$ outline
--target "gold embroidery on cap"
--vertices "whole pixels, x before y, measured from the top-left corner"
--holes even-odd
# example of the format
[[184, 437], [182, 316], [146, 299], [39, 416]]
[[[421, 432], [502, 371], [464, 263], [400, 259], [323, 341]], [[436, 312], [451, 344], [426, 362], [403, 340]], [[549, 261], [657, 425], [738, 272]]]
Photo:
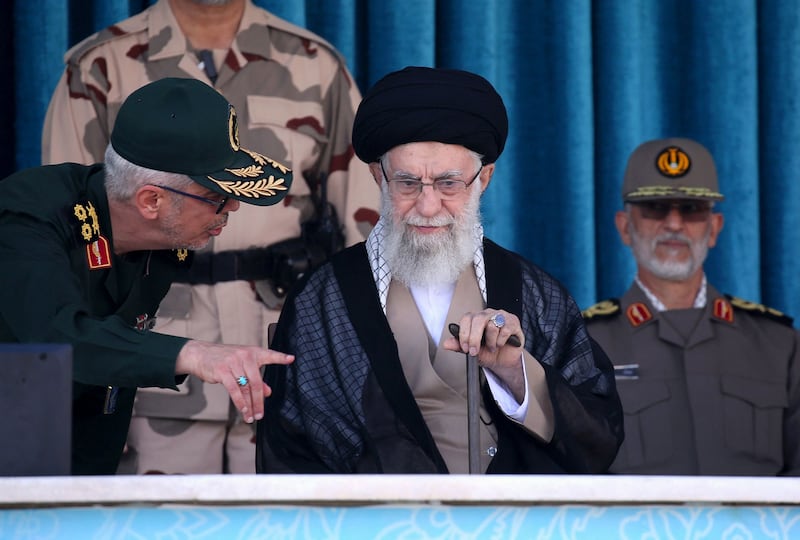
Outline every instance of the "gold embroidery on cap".
[[276, 195], [278, 191], [284, 191], [289, 189], [284, 185], [285, 181], [282, 177], [277, 179], [270, 174], [269, 178], [264, 178], [254, 181], [244, 181], [246, 182], [235, 181], [217, 180], [208, 175], [208, 179], [214, 181], [222, 190], [235, 196], [251, 198], [268, 197]]
[[240, 146], [238, 132], [238, 124], [237, 117], [235, 109], [232, 105], [229, 105], [229, 119], [228, 123], [229, 131], [229, 138], [231, 146], [234, 151], [240, 151]]
[[251, 178], [261, 176], [264, 172], [262, 167], [257, 165], [251, 165], [245, 168], [229, 169], [224, 170], [236, 176], [243, 177], [249, 177]]
[[[260, 165], [268, 164], [277, 169], [284, 174], [285, 174], [291, 170], [284, 165], [261, 154], [241, 147], [241, 150], [251, 156], [254, 161]], [[236, 176], [253, 178], [264, 174], [263, 169], [257, 165], [251, 165], [246, 167], [233, 169], [227, 168], [224, 170]]]
[[723, 197], [721, 194], [705, 187], [673, 186], [643, 186], [628, 194], [627, 197], [658, 197], [669, 196], [678, 194], [690, 197], [703, 197], [719, 199]]
[[685, 175], [689, 170], [691, 166], [691, 161], [688, 155], [680, 148], [674, 146], [665, 149], [656, 157], [656, 165], [659, 171], [665, 176], [673, 178], [679, 177]]
[[[248, 154], [254, 161], [260, 165], [268, 164], [285, 174], [291, 170], [288, 167], [268, 157], [251, 150], [245, 148], [241, 148], [242, 151]], [[244, 169], [225, 169], [235, 175], [236, 171], [240, 171]]]

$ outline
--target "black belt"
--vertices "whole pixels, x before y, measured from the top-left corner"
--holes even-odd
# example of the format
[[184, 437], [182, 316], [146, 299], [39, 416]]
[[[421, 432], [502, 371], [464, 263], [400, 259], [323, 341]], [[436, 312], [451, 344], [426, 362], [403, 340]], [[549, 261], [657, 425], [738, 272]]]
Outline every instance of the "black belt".
[[243, 280], [250, 281], [258, 281], [272, 278], [274, 257], [271, 248], [254, 248], [246, 250], [237, 250], [214, 253], [210, 252], [195, 253], [192, 264], [185, 273], [181, 273], [174, 281], [183, 283], [211, 285], [220, 282]]

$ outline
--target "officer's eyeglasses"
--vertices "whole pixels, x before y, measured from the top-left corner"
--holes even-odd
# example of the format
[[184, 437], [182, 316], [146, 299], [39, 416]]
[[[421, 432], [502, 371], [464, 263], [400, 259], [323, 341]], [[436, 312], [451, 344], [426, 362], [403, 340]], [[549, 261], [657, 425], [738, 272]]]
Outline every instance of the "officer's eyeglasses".
[[453, 199], [464, 193], [469, 186], [477, 179], [482, 169], [482, 165], [472, 179], [468, 182], [459, 179], [443, 178], [436, 179], [431, 183], [423, 183], [420, 179], [410, 178], [397, 178], [389, 179], [384, 167], [382, 160], [380, 163], [383, 174], [389, 184], [390, 189], [392, 193], [401, 199], [410, 200], [416, 199], [421, 193], [424, 186], [430, 186], [439, 193], [440, 197], [444, 200], [448, 200]]
[[226, 196], [219, 200], [211, 199], [194, 194], [182, 191], [168, 186], [157, 184], [153, 184], [153, 185], [174, 193], [178, 194], [201, 201], [216, 207], [215, 214], [220, 214], [231, 197]]
[[631, 203], [640, 209], [640, 213], [643, 218], [653, 220], [665, 220], [673, 209], [677, 210], [683, 220], [689, 222], [696, 222], [705, 221], [711, 213], [712, 205], [705, 201], [643, 201], [641, 202]]

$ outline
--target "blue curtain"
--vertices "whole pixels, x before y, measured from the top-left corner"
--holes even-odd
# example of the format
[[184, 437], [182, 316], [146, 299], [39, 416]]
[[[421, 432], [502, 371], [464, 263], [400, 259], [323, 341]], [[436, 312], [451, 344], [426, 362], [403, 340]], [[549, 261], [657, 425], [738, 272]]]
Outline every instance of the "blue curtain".
[[[608, 0], [556, 2], [536, 0], [256, 0], [256, 4], [324, 36], [344, 54], [362, 92], [388, 71], [411, 65], [454, 67], [478, 72], [493, 82], [505, 99], [510, 115], [510, 139], [482, 208], [490, 237], [530, 258], [560, 279], [584, 308], [598, 299], [622, 294], [634, 275], [634, 263], [613, 227], [613, 212], [620, 208], [620, 189], [626, 157], [642, 140], [664, 136], [688, 136], [706, 144], [715, 156], [726, 201], [718, 206], [727, 218], [720, 244], [712, 250], [707, 267], [709, 278], [722, 290], [800, 316], [800, 211], [800, 183], [793, 177], [800, 172], [800, 61], [800, 3], [795, 0]], [[0, 119], [5, 127], [0, 142], [0, 174], [38, 164], [42, 121], [52, 91], [61, 72], [65, 50], [88, 34], [151, 4], [146, 0], [17, 0], [0, 6], [0, 60], [7, 75], [0, 83]]]

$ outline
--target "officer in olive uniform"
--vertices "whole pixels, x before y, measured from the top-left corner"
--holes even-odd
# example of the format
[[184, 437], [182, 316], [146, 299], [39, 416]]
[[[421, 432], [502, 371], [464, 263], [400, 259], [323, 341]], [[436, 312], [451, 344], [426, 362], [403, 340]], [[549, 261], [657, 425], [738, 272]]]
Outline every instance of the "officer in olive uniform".
[[[242, 145], [290, 165], [297, 177], [285, 201], [266, 212], [245, 206], [231, 218], [225, 233], [196, 255], [191, 272], [184, 281], [174, 284], [160, 306], [156, 331], [219, 343], [267, 346], [267, 325], [277, 321], [286, 285], [307, 260], [305, 244], [295, 241], [316, 216], [311, 194], [322, 195], [320, 180], [324, 178], [326, 197], [335, 210], [347, 244], [363, 241], [378, 218], [379, 191], [365, 164], [355, 158], [351, 145], [353, 118], [361, 96], [340, 54], [321, 37], [288, 22], [246, 0], [159, 0], [147, 9], [83, 40], [65, 54], [66, 69], [52, 97], [43, 132], [43, 163], [70, 161], [89, 164], [101, 160], [120, 104], [134, 89], [162, 77], [191, 77], [212, 86], [237, 108]], [[176, 392], [148, 388], [138, 393], [123, 470], [144, 473], [255, 473], [255, 449], [253, 429], [241, 422], [226, 392], [217, 385], [209, 385], [189, 376]], [[271, 245], [283, 253], [278, 264], [271, 255]]]
[[69, 163], [23, 170], [0, 182], [0, 274], [4, 279], [0, 300], [0, 341], [15, 343], [71, 343], [73, 351], [72, 473], [77, 474], [115, 474], [125, 441], [137, 386], [156, 386], [175, 390], [181, 375], [194, 374], [207, 382], [223, 384], [246, 421], [252, 422], [263, 415], [263, 398], [270, 390], [261, 381], [259, 368], [266, 363], [287, 363], [292, 357], [257, 347], [225, 346], [152, 332], [153, 316], [172, 282], [190, 264], [192, 253], [222, 231], [230, 213], [239, 209], [239, 201], [261, 206], [275, 204], [284, 197], [292, 181], [291, 170], [270, 158], [239, 146], [235, 109], [218, 93], [198, 80], [169, 78], [147, 85], [133, 93], [121, 106], [104, 163], [88, 166]]
[[703, 265], [708, 249], [714, 247], [723, 224], [722, 214], [713, 211], [714, 203], [721, 200], [713, 158], [704, 146], [686, 138], [647, 141], [635, 150], [628, 161], [622, 192], [625, 208], [614, 217], [623, 242], [631, 248], [637, 263], [637, 278], [622, 298], [603, 301], [583, 312], [591, 336], [598, 341], [614, 363], [618, 389], [625, 414], [625, 440], [611, 469], [615, 473], [709, 475], [797, 475], [800, 471], [800, 341], [789, 317], [764, 306], [721, 294], [706, 281]]

